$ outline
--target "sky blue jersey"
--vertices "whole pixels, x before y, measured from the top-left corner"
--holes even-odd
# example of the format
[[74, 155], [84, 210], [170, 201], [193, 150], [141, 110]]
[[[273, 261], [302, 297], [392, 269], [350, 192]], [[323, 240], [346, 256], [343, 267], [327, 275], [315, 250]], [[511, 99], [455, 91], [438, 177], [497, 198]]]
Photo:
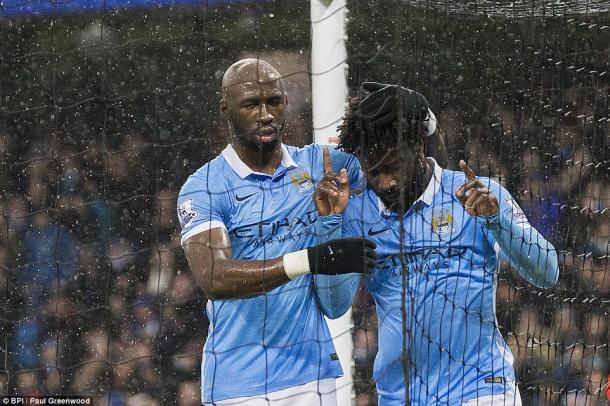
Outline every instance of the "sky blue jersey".
[[[453, 192], [466, 181], [463, 173], [442, 169], [434, 162], [434, 174], [423, 194], [404, 216], [402, 229], [397, 213], [389, 211], [371, 189], [352, 198], [343, 217], [342, 236], [365, 236], [376, 243], [379, 257], [376, 268], [367, 281], [369, 291], [374, 297], [379, 322], [378, 353], [373, 367], [381, 406], [403, 405], [405, 400], [405, 376], [409, 381], [409, 397], [412, 405], [458, 405], [477, 397], [514, 391], [513, 355], [498, 330], [495, 312], [496, 272], [499, 262], [499, 245], [488, 228], [466, 213]], [[495, 194], [500, 206], [500, 214], [522, 230], [528, 230], [529, 224], [518, 205], [504, 188], [488, 178], [478, 179]], [[550, 267], [549, 286], [557, 279], [555, 258]], [[402, 360], [406, 356], [409, 360], [406, 372]], [[553, 255], [555, 250], [546, 242]]]
[[[315, 299], [311, 275], [305, 275], [261, 295], [244, 299], [222, 300], [209, 300], [206, 309], [210, 324], [202, 361], [202, 400], [207, 403], [239, 397], [252, 396], [284, 389], [316, 380], [339, 377], [342, 372], [326, 323]], [[230, 144], [219, 156], [202, 167], [186, 181], [179, 194], [177, 208], [182, 231], [182, 245], [191, 236], [219, 227], [227, 230], [232, 246], [233, 259], [248, 260], [271, 259], [315, 245], [314, 225], [319, 220], [312, 198], [315, 186], [323, 177], [323, 158], [321, 145], [310, 145], [303, 148], [282, 145], [282, 161], [273, 176], [253, 172], [239, 157]], [[347, 168], [352, 187], [362, 188], [363, 178], [356, 158], [330, 147], [334, 170], [338, 173], [341, 168]]]

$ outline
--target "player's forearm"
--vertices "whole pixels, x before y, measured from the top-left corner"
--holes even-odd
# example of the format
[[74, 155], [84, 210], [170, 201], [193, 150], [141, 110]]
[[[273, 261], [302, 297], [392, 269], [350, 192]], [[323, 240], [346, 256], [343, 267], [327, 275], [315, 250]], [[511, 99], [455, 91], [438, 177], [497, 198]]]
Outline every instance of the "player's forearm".
[[212, 229], [217, 235], [213, 246], [207, 233], [201, 233], [188, 239], [183, 245], [189, 265], [197, 281], [210, 299], [237, 299], [265, 293], [287, 282], [308, 274], [321, 274], [328, 275], [345, 274], [353, 272], [363, 273], [368, 271], [375, 263], [377, 256], [374, 250], [375, 244], [363, 238], [355, 238], [339, 239], [326, 242], [297, 251], [284, 254], [282, 257], [266, 260], [236, 260], [232, 258], [231, 248], [223, 238], [227, 236], [222, 229]]
[[[315, 275], [315, 290], [318, 300], [321, 309], [326, 316], [332, 319], [337, 318], [346, 313], [351, 306], [360, 282], [361, 274], [348, 274], [344, 275]], [[316, 223], [314, 228], [318, 243], [322, 243], [334, 239], [341, 238], [342, 215], [321, 216]]]
[[544, 237], [527, 222], [523, 223], [515, 222], [513, 218], [504, 214], [490, 216], [487, 226], [511, 264], [527, 281], [538, 287], [545, 288], [553, 287], [556, 283], [558, 278], [558, 262], [556, 249]]
[[190, 266], [197, 281], [209, 299], [236, 299], [249, 297], [265, 293], [289, 281], [288, 277], [284, 269], [282, 257], [268, 260], [240, 260], [218, 259], [212, 264], [206, 267]]

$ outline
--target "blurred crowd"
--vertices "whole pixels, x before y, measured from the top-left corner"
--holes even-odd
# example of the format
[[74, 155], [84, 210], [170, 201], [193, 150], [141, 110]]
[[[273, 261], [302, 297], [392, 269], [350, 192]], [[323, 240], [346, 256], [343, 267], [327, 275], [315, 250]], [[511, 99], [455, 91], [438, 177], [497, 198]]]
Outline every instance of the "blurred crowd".
[[[1, 153], [13, 163], [3, 174], [2, 212], [0, 230], [0, 291], [4, 301], [0, 321], [7, 364], [0, 368], [0, 394], [91, 394], [112, 405], [198, 405], [201, 353], [207, 330], [205, 299], [190, 274], [180, 246], [175, 210], [176, 190], [184, 180], [160, 181], [164, 163], [155, 159], [155, 144], [145, 131], [132, 131], [106, 144], [90, 144], [86, 149], [57, 134], [17, 147], [8, 141], [11, 134], [2, 134]], [[511, 98], [491, 103], [485, 112], [461, 100], [452, 100], [437, 109], [452, 164], [465, 156], [478, 175], [495, 177], [515, 195], [532, 224], [560, 249], [560, 284], [552, 290], [542, 292], [522, 282], [505, 264], [500, 271], [497, 293], [498, 323], [515, 356], [515, 367], [525, 405], [605, 405], [608, 372], [608, 310], [610, 282], [608, 255], [610, 240], [610, 140], [608, 114], [599, 116], [597, 102], [609, 99], [574, 92], [563, 96], [560, 115], [546, 121]], [[356, 404], [360, 406], [377, 404], [371, 369], [377, 346], [377, 324], [373, 301], [363, 284], [354, 304], [354, 343]], [[306, 143], [302, 129], [290, 136], [293, 143]], [[211, 155], [223, 149], [221, 139]], [[192, 170], [205, 162], [192, 162]]]
[[[6, 187], [12, 191], [4, 196], [0, 246], [2, 296], [5, 300], [1, 327], [8, 336], [8, 368], [0, 376], [0, 393], [25, 394], [86, 394], [109, 400], [111, 405], [199, 404], [199, 373], [202, 345], [208, 328], [204, 313], [205, 302], [186, 266], [179, 244], [175, 207], [176, 191], [158, 185], [159, 172], [151, 167], [152, 145], [141, 132], [134, 132], [104, 149], [75, 150], [72, 145], [56, 136], [29, 145], [12, 170], [13, 178]], [[7, 156], [15, 154], [5, 142]]]

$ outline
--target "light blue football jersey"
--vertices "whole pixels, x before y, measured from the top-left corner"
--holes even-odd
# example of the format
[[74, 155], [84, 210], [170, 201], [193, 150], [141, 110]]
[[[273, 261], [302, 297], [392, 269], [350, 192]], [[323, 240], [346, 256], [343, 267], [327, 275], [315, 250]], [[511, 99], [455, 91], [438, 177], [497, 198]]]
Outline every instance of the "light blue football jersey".
[[[259, 296], [244, 299], [222, 300], [209, 300], [206, 309], [210, 324], [202, 361], [202, 400], [207, 403], [239, 397], [252, 396], [272, 392], [322, 379], [339, 377], [342, 372], [327, 325], [315, 299], [311, 275], [305, 275]], [[271, 259], [315, 245], [314, 223], [319, 220], [312, 198], [315, 186], [323, 176], [322, 146], [310, 145], [303, 148], [282, 145], [282, 162], [272, 176], [254, 172], [242, 162], [230, 144], [220, 155], [190, 176], [180, 191], [177, 208], [182, 230], [182, 243], [192, 236], [216, 227], [226, 228], [230, 238], [233, 258], [243, 260], [258, 260]], [[330, 147], [334, 171], [338, 172], [343, 167], [347, 168], [352, 188], [362, 188], [364, 181], [356, 158]]]
[[[381, 406], [405, 405], [405, 376], [409, 378], [409, 397], [412, 405], [460, 405], [471, 398], [514, 391], [513, 355], [498, 330], [495, 312], [496, 276], [499, 248], [489, 231], [466, 213], [453, 192], [466, 181], [464, 173], [441, 169], [434, 161], [434, 175], [423, 194], [404, 216], [402, 230], [398, 214], [387, 210], [372, 189], [352, 198], [343, 218], [343, 236], [365, 236], [376, 243], [379, 259], [376, 268], [367, 281], [369, 290], [375, 300], [378, 319], [378, 353], [373, 366]], [[507, 191], [494, 181], [486, 178], [479, 178], [497, 197], [502, 212], [523, 223], [528, 221]]]

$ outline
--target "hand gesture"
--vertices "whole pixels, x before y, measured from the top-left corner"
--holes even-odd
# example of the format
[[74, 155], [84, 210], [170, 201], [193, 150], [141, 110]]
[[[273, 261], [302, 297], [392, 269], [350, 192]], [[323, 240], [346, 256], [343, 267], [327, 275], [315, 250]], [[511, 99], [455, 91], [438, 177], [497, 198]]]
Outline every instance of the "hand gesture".
[[499, 212], [499, 205], [496, 196], [478, 180], [473, 170], [468, 166], [464, 160], [460, 160], [459, 164], [467, 179], [465, 184], [459, 187], [455, 192], [456, 196], [468, 214], [472, 216], [488, 216], [493, 215]]
[[324, 177], [318, 185], [313, 196], [316, 209], [321, 216], [325, 216], [335, 214], [339, 214], [343, 212], [347, 206], [350, 197], [349, 180], [346, 168], [343, 168], [338, 175], [332, 170], [331, 156], [328, 147], [323, 147], [323, 163]]

